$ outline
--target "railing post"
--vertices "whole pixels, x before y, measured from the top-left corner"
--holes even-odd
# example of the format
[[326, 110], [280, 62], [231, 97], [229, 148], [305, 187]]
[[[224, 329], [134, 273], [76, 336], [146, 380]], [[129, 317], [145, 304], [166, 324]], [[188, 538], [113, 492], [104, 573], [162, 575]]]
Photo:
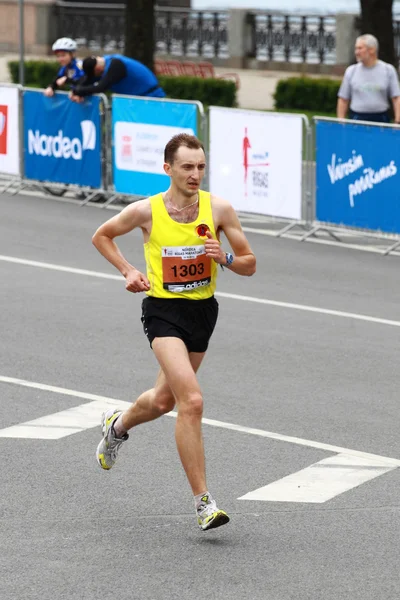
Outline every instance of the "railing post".
[[184, 13], [182, 17], [181, 25], [182, 33], [182, 54], [184, 58], [187, 54], [188, 38], [188, 14]]
[[166, 20], [166, 46], [167, 54], [171, 54], [172, 36], [172, 26], [171, 13], [167, 11]]
[[219, 36], [219, 17], [218, 12], [214, 12], [216, 13], [213, 13], [213, 38], [214, 52], [214, 56], [217, 57], [219, 56], [220, 43]]
[[303, 63], [306, 63], [307, 61], [308, 44], [307, 43], [307, 17], [302, 15], [301, 20], [301, 34], [300, 32], [301, 40], [301, 55]]
[[286, 62], [290, 62], [291, 52], [291, 46], [290, 23], [290, 19], [289, 15], [284, 17], [284, 22], [283, 35], [284, 41], [283, 45], [284, 49], [284, 54]]
[[268, 56], [268, 60], [272, 61], [273, 59], [274, 61], [274, 35], [272, 17], [271, 15], [268, 15], [267, 20], [267, 34]]
[[198, 55], [202, 57], [203, 45], [203, 15], [200, 11], [198, 14]]

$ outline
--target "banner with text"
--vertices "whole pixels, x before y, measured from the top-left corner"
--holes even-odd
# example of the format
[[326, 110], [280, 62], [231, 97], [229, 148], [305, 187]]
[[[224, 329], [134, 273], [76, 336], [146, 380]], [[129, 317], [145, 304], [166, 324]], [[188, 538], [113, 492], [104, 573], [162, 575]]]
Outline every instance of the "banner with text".
[[316, 219], [322, 222], [380, 231], [388, 233], [400, 233], [400, 129], [392, 128], [317, 120], [316, 125]]
[[169, 185], [169, 178], [163, 170], [164, 158], [164, 149], [169, 140], [178, 133], [186, 133], [197, 136], [197, 104], [175, 102], [159, 100], [113, 96], [112, 103], [112, 125], [114, 154], [113, 163], [113, 179], [114, 187], [117, 192], [148, 196], [167, 189]]
[[72, 102], [66, 94], [57, 94], [51, 98], [44, 97], [43, 92], [24, 91], [23, 99], [24, 121], [25, 176], [30, 179], [95, 187], [101, 187], [101, 153], [100, 98], [96, 96], [85, 99], [84, 103], [79, 104]]
[[210, 107], [210, 192], [228, 199], [237, 211], [297, 219], [301, 219], [302, 193], [302, 118], [298, 116], [290, 116], [216, 107]]
[[0, 173], [4, 173], [14, 175], [20, 175], [20, 130], [19, 107], [19, 89], [16, 87], [0, 86]]

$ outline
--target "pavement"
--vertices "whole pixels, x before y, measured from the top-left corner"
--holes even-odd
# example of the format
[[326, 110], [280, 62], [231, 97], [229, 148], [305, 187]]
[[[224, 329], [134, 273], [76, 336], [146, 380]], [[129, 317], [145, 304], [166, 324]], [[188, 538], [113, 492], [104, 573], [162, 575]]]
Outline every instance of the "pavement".
[[[240, 87], [237, 94], [239, 108], [250, 109], [270, 110], [274, 108], [274, 102], [273, 97], [278, 81], [293, 76], [299, 76], [298, 72], [287, 72], [259, 70], [233, 69], [216, 67], [214, 71], [218, 74], [233, 72], [238, 74], [240, 79]], [[10, 82], [7, 64], [8, 60], [18, 60], [18, 55], [11, 54], [3, 55], [0, 58], [0, 82]], [[26, 56], [27, 60], [36, 58], [43, 59], [43, 57], [33, 56]]]
[[[0, 453], [3, 458], [0, 491], [0, 595], [7, 600], [113, 600], [194, 600], [200, 596], [216, 600], [397, 600], [400, 581], [398, 565], [400, 458], [398, 383], [399, 282], [397, 256], [386, 257], [340, 246], [308, 243], [246, 231], [259, 267], [254, 278], [239, 277], [226, 270], [219, 275], [220, 318], [199, 376], [205, 399], [204, 431], [209, 487], [220, 505], [232, 516], [229, 525], [204, 534], [197, 529], [191, 495], [177, 456], [174, 439], [174, 418], [168, 416], [133, 430], [112, 472], [102, 472], [94, 458], [101, 428], [89, 418], [91, 403], [127, 403], [153, 383], [157, 368], [140, 323], [140, 296], [127, 293], [118, 273], [92, 248], [91, 235], [114, 212], [34, 195], [1, 195], [0, 200], [0, 332], [0, 382], [1, 398]], [[130, 262], [144, 269], [142, 241], [137, 231], [117, 241]], [[358, 470], [352, 463], [340, 466], [333, 461], [344, 455], [354, 461], [363, 458], [366, 483], [355, 483]], [[276, 483], [284, 497], [272, 489], [270, 499], [241, 499], [250, 492]], [[312, 464], [315, 478], [287, 489], [284, 482], [296, 472], [301, 479]], [[74, 430], [69, 409], [78, 408], [89, 421]], [[5, 429], [42, 418], [46, 421], [24, 426], [17, 437], [4, 435]], [[352, 488], [342, 493], [331, 487], [331, 478]], [[312, 493], [334, 491], [331, 500], [319, 501]], [[59, 439], [40, 438], [42, 431], [53, 432]], [[301, 491], [309, 501], [295, 500]]]

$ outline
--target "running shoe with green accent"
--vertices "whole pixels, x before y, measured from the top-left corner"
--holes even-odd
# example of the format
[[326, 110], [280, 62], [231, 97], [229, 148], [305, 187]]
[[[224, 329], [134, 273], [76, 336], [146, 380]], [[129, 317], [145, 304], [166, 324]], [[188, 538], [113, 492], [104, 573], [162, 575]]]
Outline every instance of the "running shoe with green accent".
[[122, 413], [122, 411], [111, 409], [103, 413], [101, 423], [103, 438], [97, 447], [96, 456], [98, 462], [102, 469], [106, 470], [110, 470], [115, 463], [117, 458], [118, 452], [123, 442], [127, 440], [130, 436], [126, 433], [122, 438], [117, 438], [114, 431], [113, 425], [117, 419]]
[[229, 522], [229, 516], [222, 510], [218, 509], [214, 500], [207, 495], [201, 497], [201, 501], [196, 510], [197, 512], [197, 519], [199, 527], [203, 531], [219, 527]]

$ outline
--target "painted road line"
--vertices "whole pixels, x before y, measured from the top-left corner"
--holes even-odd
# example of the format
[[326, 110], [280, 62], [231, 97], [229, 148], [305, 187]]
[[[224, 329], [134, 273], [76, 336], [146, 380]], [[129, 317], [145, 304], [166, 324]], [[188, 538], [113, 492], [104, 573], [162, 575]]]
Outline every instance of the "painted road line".
[[[210, 419], [204, 417], [203, 424], [272, 439], [330, 451], [338, 454], [314, 464], [307, 468], [241, 496], [240, 500], [284, 502], [322, 503], [363, 484], [400, 466], [400, 460], [380, 456], [297, 438]], [[91, 399], [91, 402], [30, 421], [0, 430], [0, 438], [55, 440], [99, 426], [100, 414], [109, 408], [119, 407], [123, 409], [129, 407], [132, 403], [111, 398], [79, 392], [74, 390], [12, 378], [0, 376], [0, 382], [22, 386], [79, 398]], [[177, 417], [177, 412], [172, 412], [165, 416]]]
[[[30, 421], [16, 425], [0, 430], [0, 438], [48, 439], [55, 440], [77, 433], [79, 433], [87, 429], [99, 426], [101, 414], [106, 410], [110, 408], [115, 408], [115, 404], [104, 400], [98, 400], [52, 414]], [[120, 408], [127, 408], [131, 404], [126, 402], [119, 402]]]
[[[248, 434], [307, 447], [314, 448], [337, 454], [344, 454], [365, 459], [374, 462], [379, 466], [400, 467], [400, 459], [397, 459], [345, 448], [329, 444], [318, 442], [281, 434], [207, 418], [203, 418], [202, 422], [206, 425], [224, 429]], [[29, 388], [38, 389], [63, 395], [94, 401], [98, 401], [108, 406], [126, 408], [132, 403], [121, 400], [59, 387], [5, 376], [0, 376], [0, 383], [10, 384]], [[173, 411], [165, 416], [177, 418], [177, 413]]]
[[62, 272], [106, 279], [115, 280], [123, 280], [124, 278], [119, 275], [100, 272], [64, 266], [55, 264], [36, 261], [26, 259], [22, 259], [15, 257], [0, 255], [0, 261], [29, 266]]
[[[385, 319], [377, 317], [361, 314], [322, 308], [313, 306], [272, 300], [222, 292], [216, 292], [216, 296], [224, 298], [278, 307], [287, 309], [291, 309], [356, 320], [394, 327], [400, 327], [400, 321]], [[120, 281], [125, 280], [122, 276], [100, 272], [69, 267], [61, 266], [54, 264], [28, 260], [8, 256], [0, 255], [0, 261], [47, 269], [75, 274]]]
[[306, 468], [244, 495], [237, 499], [244, 500], [279, 502], [316, 503], [323, 503], [379, 476], [389, 472], [397, 467], [389, 466], [384, 460], [380, 465], [376, 460], [345, 454], [340, 454], [322, 460]]

